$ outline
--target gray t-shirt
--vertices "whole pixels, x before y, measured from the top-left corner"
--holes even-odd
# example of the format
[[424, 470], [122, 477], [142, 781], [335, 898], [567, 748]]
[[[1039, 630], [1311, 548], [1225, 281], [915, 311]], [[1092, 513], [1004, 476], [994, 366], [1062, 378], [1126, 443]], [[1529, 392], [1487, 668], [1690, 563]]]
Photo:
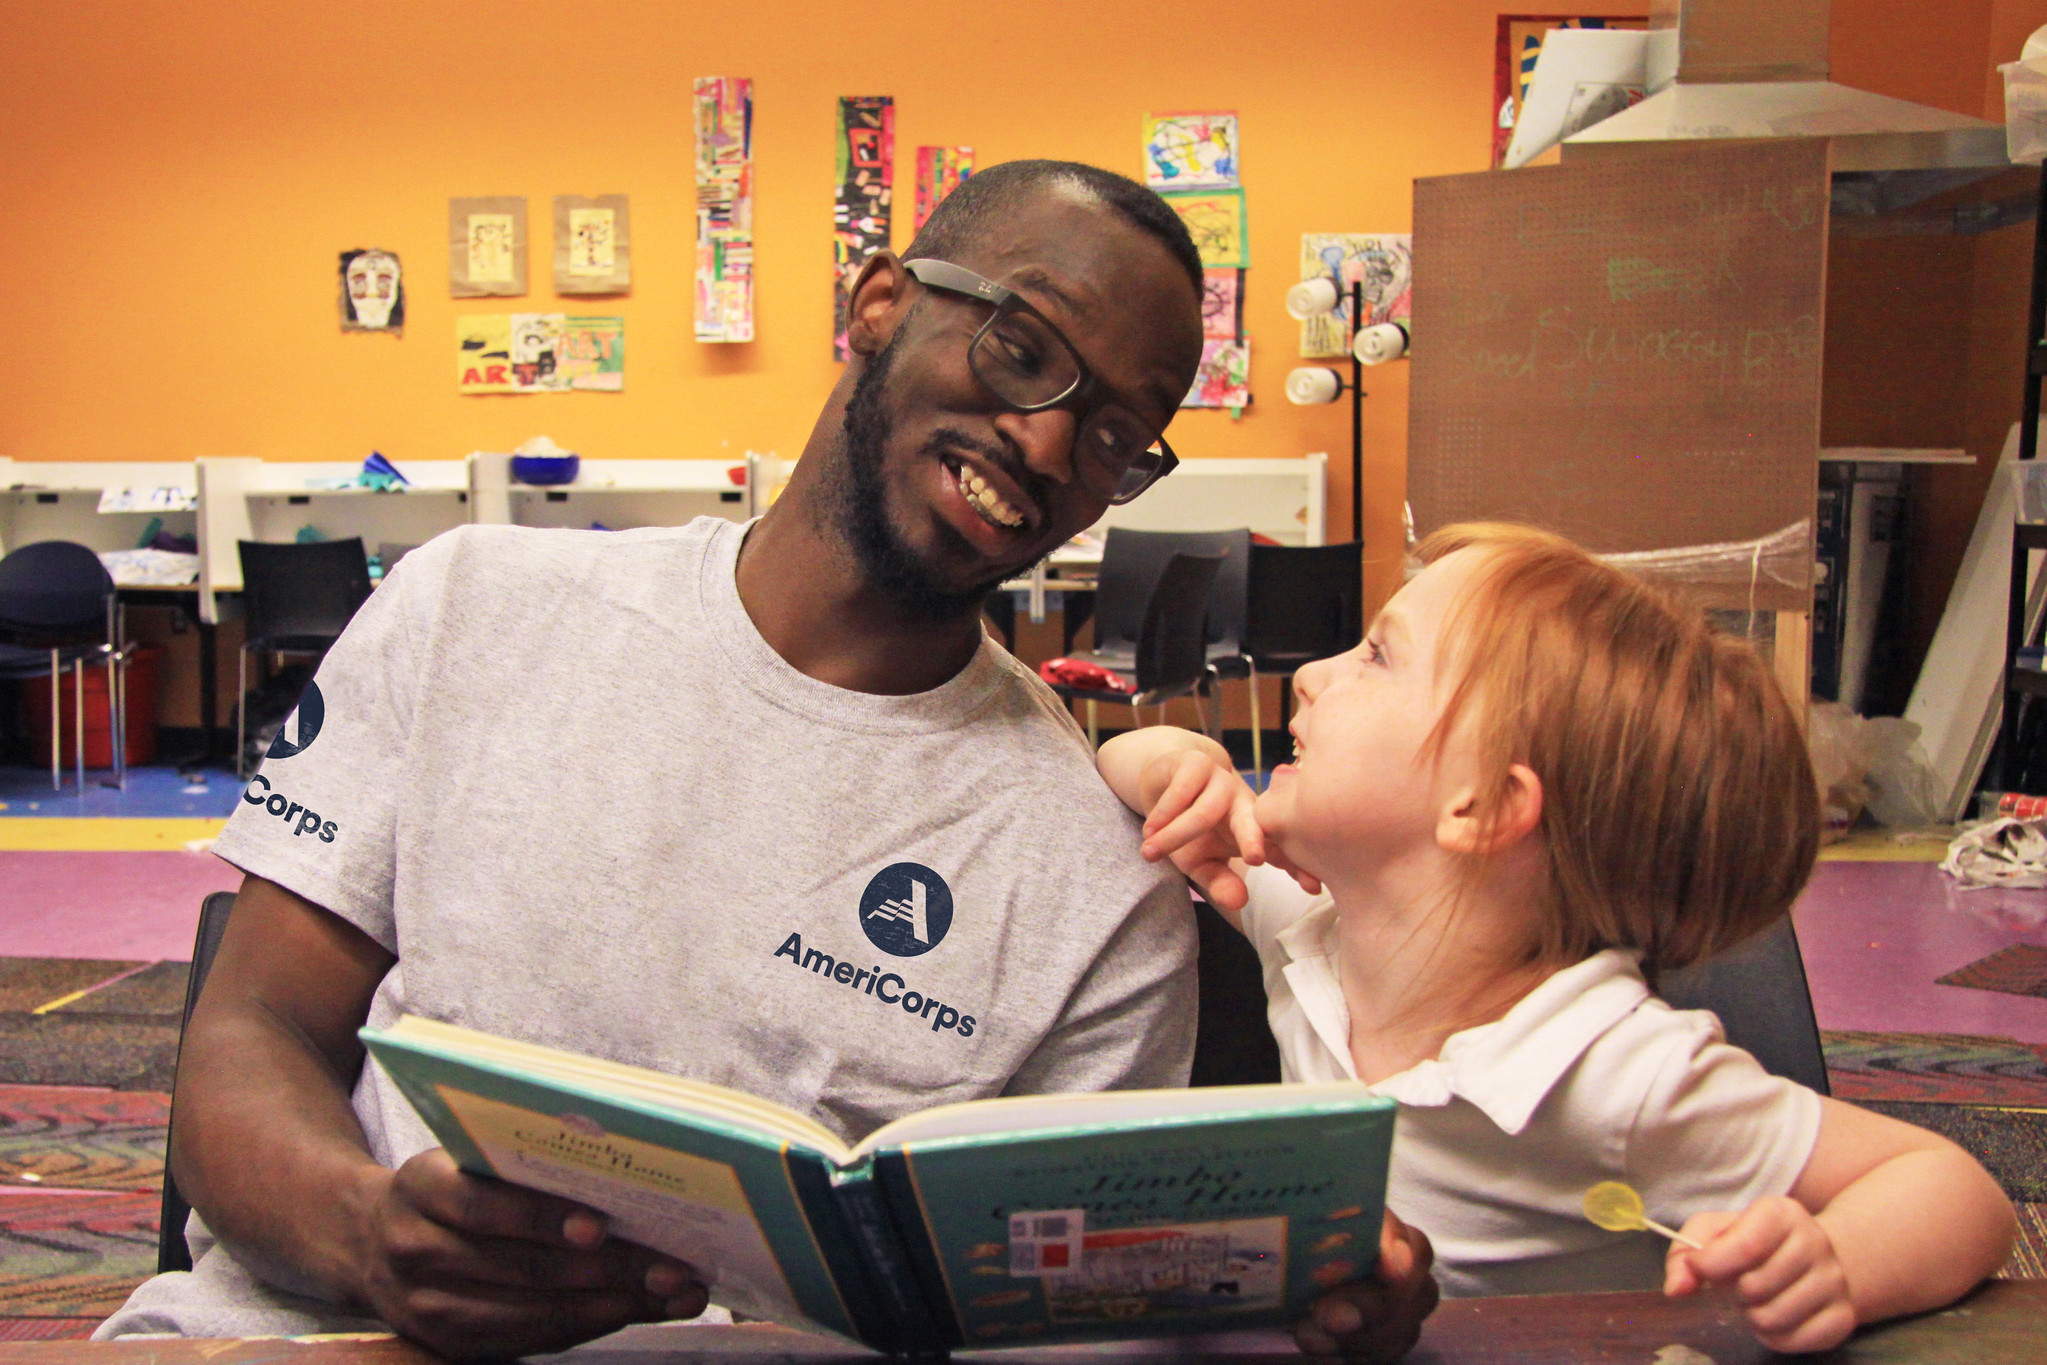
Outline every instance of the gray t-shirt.
[[[399, 957], [371, 1003], [372, 1027], [409, 1013], [746, 1090], [805, 1112], [850, 1139], [924, 1107], [1002, 1094], [1183, 1085], [1194, 1033], [1194, 933], [1184, 886], [1138, 857], [1136, 821], [1097, 779], [1085, 741], [1050, 690], [990, 640], [955, 678], [925, 694], [891, 697], [846, 691], [798, 673], [761, 638], [741, 604], [733, 578], [744, 527], [707, 518], [685, 527], [604, 533], [476, 526], [453, 531], [406, 557], [327, 656], [272, 753], [215, 847], [220, 856], [342, 916]], [[287, 1268], [236, 1265], [194, 1222], [195, 1274], [152, 1280], [101, 1331], [207, 1335], [344, 1330], [360, 1323], [294, 1293]], [[392, 1167], [435, 1144], [402, 1095], [370, 1064], [353, 1096], [373, 1156]]]

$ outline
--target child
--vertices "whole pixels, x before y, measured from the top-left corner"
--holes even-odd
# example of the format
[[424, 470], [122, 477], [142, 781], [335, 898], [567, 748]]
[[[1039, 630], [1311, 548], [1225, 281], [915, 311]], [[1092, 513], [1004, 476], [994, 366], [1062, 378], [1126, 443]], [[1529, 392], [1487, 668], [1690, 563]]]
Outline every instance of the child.
[[[1829, 1349], [1860, 1323], [1949, 1303], [2005, 1262], [2015, 1233], [2014, 1212], [1989, 1175], [1949, 1141], [1769, 1076], [1703, 1012], [1677, 1012], [1652, 996], [1646, 978], [1726, 949], [1786, 913], [1816, 857], [1818, 801], [1794, 716], [1754, 652], [1654, 590], [1546, 533], [1495, 524], [1440, 530], [1417, 549], [1425, 568], [1390, 601], [1359, 648], [1297, 674], [1296, 756], [1255, 800], [1217, 744], [1182, 730], [1146, 728], [1109, 740], [1099, 755], [1104, 778], [1145, 820], [1147, 857], [1172, 856], [1258, 949], [1287, 1080], [1357, 1079], [1401, 1102], [1388, 1196], [1391, 1210], [1433, 1239], [1444, 1293], [1478, 1295], [1734, 1284], [1764, 1345], [1795, 1352]], [[1600, 1230], [1582, 1216], [1583, 1191], [1605, 1179], [1634, 1184], [1653, 1218], [1682, 1227], [1704, 1250]]]

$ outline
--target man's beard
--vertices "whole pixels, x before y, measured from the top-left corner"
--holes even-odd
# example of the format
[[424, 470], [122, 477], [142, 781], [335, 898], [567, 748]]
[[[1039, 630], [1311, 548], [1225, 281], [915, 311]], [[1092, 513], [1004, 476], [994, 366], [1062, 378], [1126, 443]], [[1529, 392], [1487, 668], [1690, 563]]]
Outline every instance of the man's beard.
[[[886, 408], [886, 384], [899, 340], [893, 338], [859, 376], [843, 420], [844, 448], [837, 475], [830, 480], [832, 519], [854, 553], [868, 582], [907, 615], [930, 621], [949, 621], [974, 612], [1005, 575], [998, 573], [987, 582], [962, 590], [942, 581], [929, 565], [920, 560], [889, 517], [882, 468], [894, 423]], [[958, 536], [950, 527], [941, 527], [943, 534]]]

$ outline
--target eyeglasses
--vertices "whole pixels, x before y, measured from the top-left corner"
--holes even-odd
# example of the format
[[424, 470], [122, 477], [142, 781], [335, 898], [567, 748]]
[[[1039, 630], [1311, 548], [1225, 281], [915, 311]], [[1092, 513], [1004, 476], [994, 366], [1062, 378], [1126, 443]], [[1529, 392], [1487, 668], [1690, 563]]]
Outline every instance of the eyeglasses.
[[978, 380], [1010, 410], [1028, 413], [1071, 405], [1081, 418], [1072, 449], [1076, 475], [1087, 489], [1112, 504], [1127, 503], [1177, 466], [1177, 459], [1161, 434], [1125, 406], [1095, 395], [1104, 388], [1059, 329], [1017, 293], [961, 267], [929, 258], [907, 261], [904, 268], [924, 287], [988, 303], [994, 311], [968, 344], [969, 365]]

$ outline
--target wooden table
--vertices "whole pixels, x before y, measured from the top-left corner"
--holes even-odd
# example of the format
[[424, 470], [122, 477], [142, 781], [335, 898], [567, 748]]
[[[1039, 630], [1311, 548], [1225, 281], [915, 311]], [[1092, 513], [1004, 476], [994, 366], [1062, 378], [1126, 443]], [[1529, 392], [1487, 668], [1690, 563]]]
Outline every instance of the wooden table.
[[[1722, 1296], [1670, 1301], [1653, 1292], [1447, 1301], [1430, 1320], [1410, 1365], [1747, 1365], [1782, 1359], [1755, 1343], [1733, 1301]], [[1798, 1358], [1820, 1365], [2039, 1365], [2047, 1360], [2047, 1280], [1993, 1281], [1953, 1308], [1867, 1330], [1835, 1353]], [[430, 1365], [434, 1356], [394, 1338], [309, 1340], [62, 1342], [0, 1344], [0, 1365]], [[562, 1365], [819, 1365], [836, 1360], [869, 1359], [827, 1340], [764, 1325], [721, 1327], [663, 1325], [634, 1328], [566, 1355], [540, 1358]], [[1295, 1354], [1290, 1337], [1263, 1331], [1208, 1338], [1132, 1342], [1093, 1347], [1023, 1349], [967, 1354], [990, 1365], [1088, 1365], [1109, 1359], [1236, 1361], [1264, 1365]]]

